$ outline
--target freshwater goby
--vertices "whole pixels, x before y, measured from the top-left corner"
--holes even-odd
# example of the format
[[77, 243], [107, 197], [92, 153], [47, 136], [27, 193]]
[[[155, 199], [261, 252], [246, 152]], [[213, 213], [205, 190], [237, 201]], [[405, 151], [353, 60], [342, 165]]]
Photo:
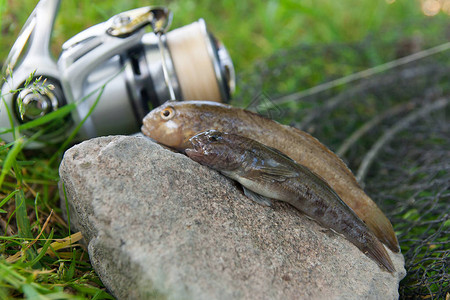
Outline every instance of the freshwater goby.
[[237, 134], [250, 138], [284, 153], [300, 164], [308, 168], [323, 178], [336, 192], [341, 198], [366, 224], [380, 240], [395, 252], [399, 251], [398, 243], [392, 225], [383, 213], [367, 194], [360, 187], [352, 173], [342, 160], [316, 139], [307, 133], [292, 127], [284, 125], [249, 111], [220, 103], [205, 101], [169, 101], [151, 111], [143, 120], [142, 132], [160, 143], [182, 151], [189, 146], [189, 138], [198, 133], [211, 129]]
[[390, 272], [396, 271], [387, 252], [382, 244], [358, 216], [348, 207], [325, 181], [305, 167], [297, 163], [277, 150], [266, 146], [253, 140], [238, 135], [223, 133], [211, 130], [196, 135], [190, 139], [191, 147], [185, 150], [186, 154], [195, 161], [219, 171], [226, 176], [238, 181], [244, 188], [245, 194], [257, 202], [270, 205], [270, 198], [286, 202], [316, 221], [321, 225], [341, 234], [384, 269]]

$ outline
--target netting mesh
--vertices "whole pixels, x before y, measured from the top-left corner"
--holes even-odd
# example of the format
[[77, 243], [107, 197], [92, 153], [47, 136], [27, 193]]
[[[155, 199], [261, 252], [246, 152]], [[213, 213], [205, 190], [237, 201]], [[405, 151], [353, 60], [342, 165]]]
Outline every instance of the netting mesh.
[[[292, 49], [284, 50], [261, 62], [238, 77], [241, 90], [234, 102], [238, 106], [250, 108], [286, 124], [290, 124], [309, 132], [341, 156], [355, 173], [367, 192], [382, 209], [394, 225], [405, 259], [407, 275], [400, 285], [400, 294], [403, 299], [415, 298], [444, 299], [450, 296], [450, 125], [448, 118], [450, 107], [450, 44], [445, 45], [448, 40], [449, 26], [431, 20], [426, 24], [417, 24], [403, 27], [395, 32], [391, 29], [380, 35], [373, 36], [358, 44], [317, 46], [300, 45]], [[379, 67], [353, 77], [347, 75], [418, 52], [423, 54], [401, 63]], [[342, 77], [349, 79], [305, 93], [297, 92], [311, 86], [316, 86], [322, 82], [329, 82]], [[422, 36], [415, 29], [421, 26], [436, 26], [436, 34], [432, 36]], [[435, 51], [425, 51], [438, 45], [444, 45]], [[402, 35], [404, 40], [392, 39]]]

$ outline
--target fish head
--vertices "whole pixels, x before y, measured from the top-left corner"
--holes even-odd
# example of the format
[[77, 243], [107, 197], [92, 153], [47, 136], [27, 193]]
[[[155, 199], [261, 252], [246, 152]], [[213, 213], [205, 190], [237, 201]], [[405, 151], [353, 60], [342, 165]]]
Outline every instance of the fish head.
[[167, 101], [166, 103], [154, 109], [145, 116], [143, 120], [143, 125], [140, 130], [146, 135], [160, 143], [170, 147], [178, 149], [183, 143], [183, 125], [179, 117], [177, 119], [178, 112], [175, 101]]
[[143, 120], [143, 125], [141, 129], [143, 133], [158, 142], [165, 145], [182, 151], [191, 145], [189, 139], [198, 133], [211, 129], [219, 129], [224, 127], [223, 123], [227, 121], [219, 111], [226, 111], [230, 106], [221, 103], [206, 101], [167, 101], [162, 105], [154, 109], [145, 116]]
[[229, 134], [214, 130], [209, 130], [198, 134], [190, 138], [191, 147], [186, 149], [185, 152], [190, 158], [199, 163], [220, 171], [232, 171], [237, 169], [242, 163], [245, 158], [246, 147], [245, 147], [243, 138], [233, 134]]

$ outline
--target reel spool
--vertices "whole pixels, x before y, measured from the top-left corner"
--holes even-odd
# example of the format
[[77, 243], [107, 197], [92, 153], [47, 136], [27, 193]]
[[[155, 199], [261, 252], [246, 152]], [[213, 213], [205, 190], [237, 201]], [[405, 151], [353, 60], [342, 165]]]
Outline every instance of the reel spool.
[[[204, 20], [200, 19], [199, 21], [176, 29], [166, 34], [166, 39], [180, 87], [183, 100], [197, 100], [226, 101], [234, 91], [234, 80], [235, 76], [232, 63], [223, 45], [212, 36], [208, 34]], [[221, 60], [222, 66], [218, 65]], [[209, 57], [214, 59], [205, 59]]]

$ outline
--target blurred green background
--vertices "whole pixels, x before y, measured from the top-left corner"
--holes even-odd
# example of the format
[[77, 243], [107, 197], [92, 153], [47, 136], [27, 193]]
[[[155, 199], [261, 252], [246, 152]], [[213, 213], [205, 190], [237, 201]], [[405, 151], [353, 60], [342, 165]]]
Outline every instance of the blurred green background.
[[[450, 1], [426, 0], [350, 0], [346, 1], [318, 0], [297, 1], [293, 0], [249, 1], [226, 0], [220, 1], [203, 0], [163, 1], [144, 1], [140, 0], [120, 1], [103, 0], [93, 1], [88, 0], [72, 1], [62, 1], [54, 31], [52, 51], [57, 56], [63, 42], [84, 29], [103, 21], [120, 12], [138, 7], [150, 5], [163, 5], [169, 7], [174, 13], [172, 28], [176, 28], [204, 17], [210, 30], [225, 43], [232, 57], [238, 72], [248, 67], [254, 60], [264, 58], [278, 50], [303, 43], [351, 42], [361, 40], [369, 34], [406, 22], [417, 22], [430, 17], [425, 15], [425, 12], [435, 18], [447, 19], [446, 10], [450, 12]], [[34, 0], [13, 1], [9, 0], [0, 0], [1, 28], [0, 61], [4, 60], [22, 25], [38, 1]]]

